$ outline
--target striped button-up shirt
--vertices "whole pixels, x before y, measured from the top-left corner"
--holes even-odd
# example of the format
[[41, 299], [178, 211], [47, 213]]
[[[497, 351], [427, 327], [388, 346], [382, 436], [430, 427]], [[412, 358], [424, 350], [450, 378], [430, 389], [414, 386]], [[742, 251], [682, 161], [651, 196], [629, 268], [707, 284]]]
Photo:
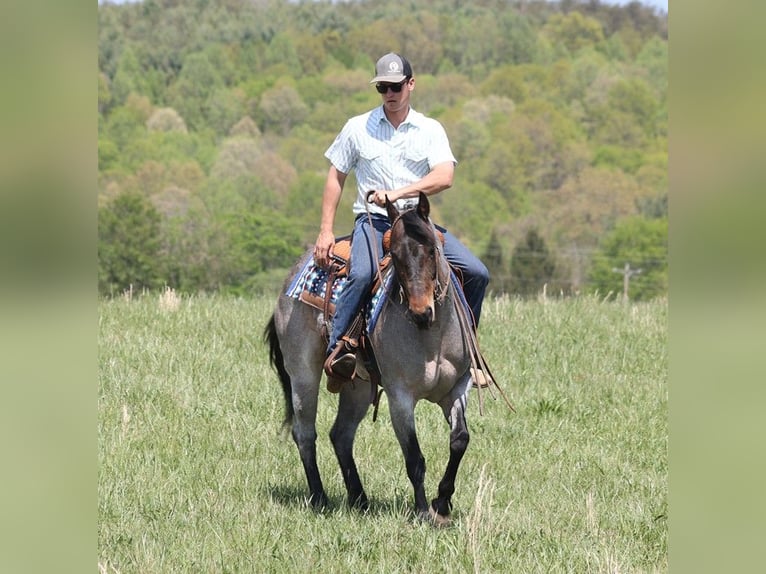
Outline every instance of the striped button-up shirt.
[[[411, 109], [404, 121], [397, 129], [389, 122], [381, 106], [363, 114], [349, 119], [325, 154], [338, 171], [348, 175], [354, 168], [357, 182], [357, 196], [353, 208], [355, 214], [365, 213], [367, 208], [373, 213], [386, 214], [385, 209], [373, 204], [365, 204], [367, 192], [371, 190], [394, 190], [421, 180], [437, 164], [449, 161], [457, 163], [451, 150], [445, 130], [439, 122]], [[417, 205], [417, 197], [396, 201], [397, 208], [402, 209]]]

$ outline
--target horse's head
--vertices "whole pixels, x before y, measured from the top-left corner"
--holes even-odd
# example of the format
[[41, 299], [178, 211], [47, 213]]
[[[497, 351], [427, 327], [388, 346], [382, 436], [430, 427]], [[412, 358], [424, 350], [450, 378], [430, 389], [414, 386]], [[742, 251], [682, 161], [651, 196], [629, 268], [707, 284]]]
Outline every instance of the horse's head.
[[429, 219], [430, 207], [429, 201], [424, 193], [420, 193], [418, 207], [401, 213], [386, 197], [386, 208], [392, 225], [390, 239], [390, 252], [397, 279], [406, 300], [409, 314], [417, 326], [422, 329], [430, 327], [435, 317], [435, 302], [438, 297], [439, 280], [440, 275], [438, 253], [441, 247], [437, 242], [435, 229]]

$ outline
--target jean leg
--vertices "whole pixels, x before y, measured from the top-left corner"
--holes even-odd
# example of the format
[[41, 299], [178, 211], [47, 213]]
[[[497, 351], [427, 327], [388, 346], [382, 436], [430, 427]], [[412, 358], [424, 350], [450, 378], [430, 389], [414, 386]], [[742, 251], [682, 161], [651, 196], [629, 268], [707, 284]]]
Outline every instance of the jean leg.
[[351, 263], [348, 275], [348, 279], [336, 303], [336, 311], [332, 323], [332, 327], [327, 352], [331, 353], [340, 338], [344, 335], [371, 289], [377, 268], [375, 263], [374, 250], [372, 241], [376, 241], [378, 256], [382, 256], [382, 236], [388, 225], [387, 221], [373, 219], [373, 229], [366, 217], [360, 217], [355, 221], [351, 245]]
[[489, 282], [489, 271], [480, 259], [476, 256], [452, 234], [440, 227], [445, 238], [444, 253], [448, 261], [455, 267], [461, 271], [463, 278], [464, 292], [468, 303], [472, 311], [475, 325], [478, 329], [484, 296]]

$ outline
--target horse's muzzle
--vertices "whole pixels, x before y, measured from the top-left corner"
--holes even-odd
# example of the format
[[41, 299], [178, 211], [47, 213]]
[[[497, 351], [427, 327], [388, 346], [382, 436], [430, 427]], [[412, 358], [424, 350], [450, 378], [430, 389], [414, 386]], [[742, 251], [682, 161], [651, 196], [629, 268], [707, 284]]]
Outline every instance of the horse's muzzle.
[[415, 324], [419, 329], [428, 329], [433, 324], [434, 316], [434, 311], [432, 306], [428, 306], [421, 312], [414, 312], [411, 308], [408, 313]]

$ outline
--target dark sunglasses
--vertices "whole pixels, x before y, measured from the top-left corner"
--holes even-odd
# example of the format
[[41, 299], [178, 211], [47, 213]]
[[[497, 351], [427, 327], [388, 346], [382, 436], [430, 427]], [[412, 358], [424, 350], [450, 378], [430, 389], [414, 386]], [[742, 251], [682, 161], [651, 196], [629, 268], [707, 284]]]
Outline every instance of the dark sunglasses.
[[394, 84], [390, 83], [377, 83], [376, 88], [377, 92], [381, 94], [385, 94], [389, 89], [395, 93], [400, 93], [404, 86], [408, 81], [406, 78], [405, 80], [399, 83]]

